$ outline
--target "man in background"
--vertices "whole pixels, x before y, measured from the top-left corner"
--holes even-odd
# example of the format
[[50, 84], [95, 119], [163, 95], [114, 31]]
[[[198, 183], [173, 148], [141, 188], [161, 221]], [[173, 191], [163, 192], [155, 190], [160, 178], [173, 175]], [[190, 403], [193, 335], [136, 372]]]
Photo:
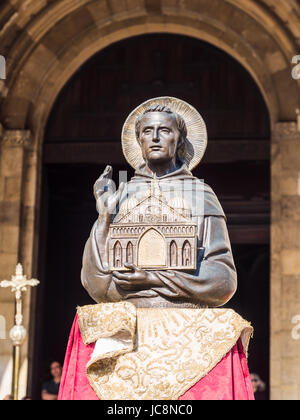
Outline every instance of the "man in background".
[[42, 386], [42, 391], [41, 396], [42, 400], [57, 400], [61, 378], [62, 372], [62, 368], [60, 363], [56, 361], [53, 361], [50, 366], [50, 371], [52, 378], [50, 381], [45, 382]]

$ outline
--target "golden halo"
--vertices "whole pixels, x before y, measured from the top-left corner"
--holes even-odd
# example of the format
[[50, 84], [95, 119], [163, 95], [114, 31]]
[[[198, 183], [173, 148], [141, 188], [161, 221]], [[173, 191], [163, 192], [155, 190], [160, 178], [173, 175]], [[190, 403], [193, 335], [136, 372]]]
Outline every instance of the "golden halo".
[[141, 150], [136, 138], [135, 125], [137, 119], [146, 109], [155, 104], [169, 107], [174, 112], [180, 115], [185, 121], [187, 129], [187, 144], [186, 151], [183, 157], [189, 169], [191, 170], [197, 166], [203, 157], [207, 146], [207, 132], [204, 120], [196, 109], [184, 101], [171, 97], [159, 97], [148, 100], [140, 105], [133, 111], [129, 115], [124, 124], [121, 137], [123, 153], [128, 163], [135, 169], [139, 168], [144, 162]]

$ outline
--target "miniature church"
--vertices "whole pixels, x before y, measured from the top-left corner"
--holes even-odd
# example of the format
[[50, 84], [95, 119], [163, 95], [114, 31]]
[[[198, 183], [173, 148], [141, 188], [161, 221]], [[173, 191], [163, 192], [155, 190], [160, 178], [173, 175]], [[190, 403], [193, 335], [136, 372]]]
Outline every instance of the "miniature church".
[[177, 270], [196, 270], [197, 226], [191, 219], [191, 210], [189, 204], [180, 196], [172, 197], [167, 203], [162, 194], [157, 179], [153, 179], [149, 189], [142, 197], [132, 196], [123, 202], [120, 208], [117, 221], [110, 225], [109, 236], [109, 262], [111, 270], [121, 271], [128, 270], [123, 263], [132, 263], [143, 269], [156, 270], [172, 269]]

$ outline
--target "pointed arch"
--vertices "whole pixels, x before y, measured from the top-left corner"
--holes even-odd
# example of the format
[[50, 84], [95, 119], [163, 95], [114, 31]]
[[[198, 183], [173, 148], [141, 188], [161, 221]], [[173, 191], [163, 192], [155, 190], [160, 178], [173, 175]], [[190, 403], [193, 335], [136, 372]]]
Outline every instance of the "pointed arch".
[[178, 248], [176, 242], [173, 240], [170, 245], [170, 265], [171, 267], [175, 267], [178, 266]]
[[164, 237], [159, 231], [154, 228], [149, 228], [140, 238], [138, 244], [137, 259], [139, 267], [147, 267], [151, 268], [160, 267], [164, 267], [167, 265], [167, 261], [166, 242]]
[[123, 266], [122, 249], [121, 243], [118, 241], [117, 241], [114, 246], [114, 250], [113, 254], [114, 258], [114, 267], [118, 268]]
[[183, 245], [182, 252], [182, 266], [187, 267], [185, 266], [190, 266], [192, 262], [191, 257], [192, 257], [191, 252], [191, 246], [188, 240], [186, 240]]
[[133, 245], [131, 241], [129, 241], [126, 248], [126, 262], [130, 264], [132, 264], [134, 262], [133, 259]]

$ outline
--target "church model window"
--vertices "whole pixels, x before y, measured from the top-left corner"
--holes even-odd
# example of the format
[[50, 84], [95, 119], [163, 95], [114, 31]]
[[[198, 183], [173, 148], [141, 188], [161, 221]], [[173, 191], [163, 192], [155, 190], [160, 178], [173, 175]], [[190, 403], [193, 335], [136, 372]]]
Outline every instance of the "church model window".
[[172, 267], [176, 267], [178, 264], [178, 249], [175, 241], [172, 241], [170, 247], [170, 266]]
[[129, 263], [133, 263], [133, 246], [131, 242], [130, 241], [127, 245], [126, 252], [126, 262]]
[[191, 246], [189, 242], [187, 240], [184, 244], [182, 252], [182, 266], [189, 266], [191, 261]]
[[122, 267], [123, 264], [122, 259], [122, 247], [119, 241], [117, 241], [114, 246], [114, 264], [116, 268], [118, 268]]

